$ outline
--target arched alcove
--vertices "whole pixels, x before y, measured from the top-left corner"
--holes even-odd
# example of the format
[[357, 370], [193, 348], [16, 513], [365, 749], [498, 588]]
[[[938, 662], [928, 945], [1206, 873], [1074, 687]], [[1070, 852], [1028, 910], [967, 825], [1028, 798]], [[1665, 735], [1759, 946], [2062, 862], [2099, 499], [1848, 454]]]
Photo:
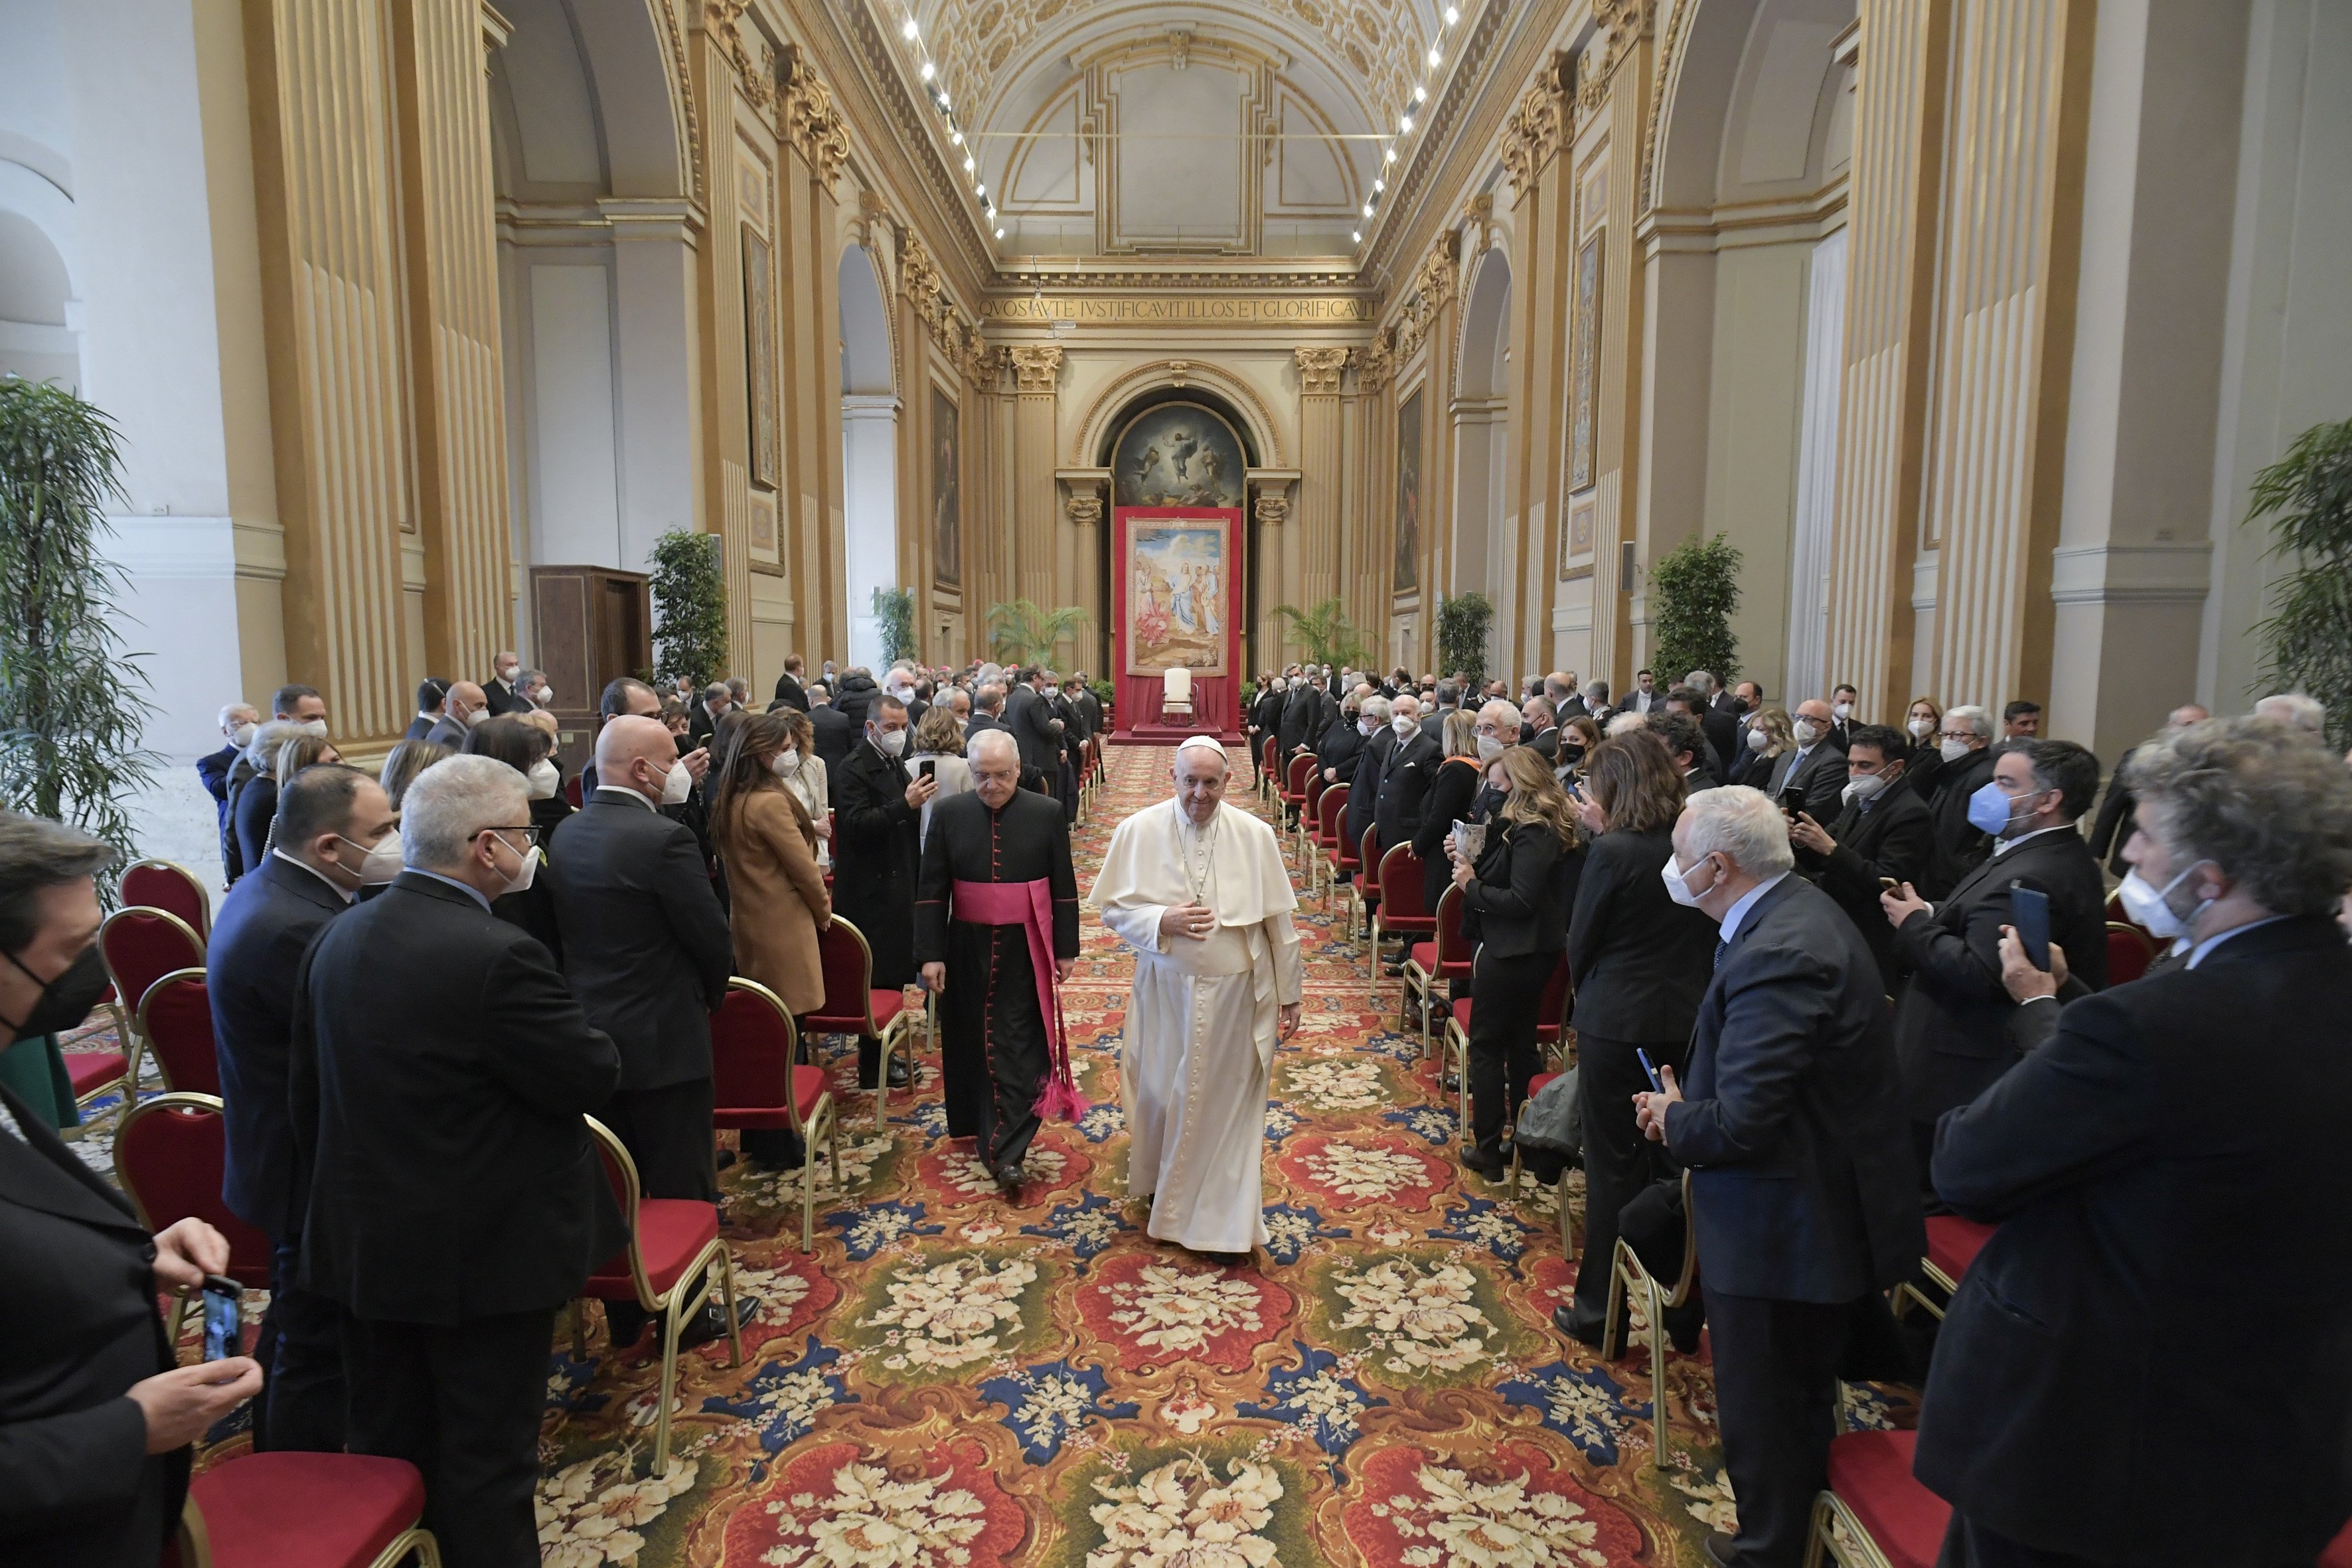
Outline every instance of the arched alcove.
[[837, 269], [842, 396], [844, 502], [851, 662], [879, 668], [884, 662], [877, 620], [872, 610], [873, 591], [900, 586], [897, 475], [898, 433], [905, 410], [893, 384], [886, 298], [875, 260], [864, 247], [853, 245], [844, 250]]
[[1449, 416], [1454, 449], [1454, 489], [1449, 521], [1450, 592], [1484, 591], [1496, 606], [1492, 648], [1499, 662], [1507, 668], [1517, 635], [1517, 546], [1504, 515], [1508, 424], [1507, 368], [1512, 279], [1506, 252], [1492, 247], [1475, 260], [1465, 305], [1455, 397]]
[[16, 374], [35, 382], [52, 380], [68, 389], [79, 390], [80, 365], [77, 334], [68, 327], [67, 307], [74, 293], [66, 260], [44, 226], [24, 213], [0, 205], [0, 374]]

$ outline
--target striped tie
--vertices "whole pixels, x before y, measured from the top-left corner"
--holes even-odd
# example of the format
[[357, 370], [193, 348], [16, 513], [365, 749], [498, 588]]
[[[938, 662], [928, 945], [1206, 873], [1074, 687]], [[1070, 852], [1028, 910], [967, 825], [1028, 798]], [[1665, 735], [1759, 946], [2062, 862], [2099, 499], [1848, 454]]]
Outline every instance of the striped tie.
[[1718, 969], [1727, 949], [1727, 941], [1718, 940], [1716, 945], [1714, 952], [1714, 966]]

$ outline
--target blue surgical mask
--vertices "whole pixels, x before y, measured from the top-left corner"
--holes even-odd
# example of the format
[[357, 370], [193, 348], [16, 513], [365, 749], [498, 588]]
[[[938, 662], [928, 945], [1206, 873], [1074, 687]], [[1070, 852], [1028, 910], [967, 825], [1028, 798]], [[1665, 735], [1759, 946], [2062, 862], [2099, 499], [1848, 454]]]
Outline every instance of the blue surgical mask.
[[1990, 781], [1970, 795], [1967, 816], [1971, 826], [1996, 838], [2006, 837], [2017, 816], [2011, 798], [1997, 782]]

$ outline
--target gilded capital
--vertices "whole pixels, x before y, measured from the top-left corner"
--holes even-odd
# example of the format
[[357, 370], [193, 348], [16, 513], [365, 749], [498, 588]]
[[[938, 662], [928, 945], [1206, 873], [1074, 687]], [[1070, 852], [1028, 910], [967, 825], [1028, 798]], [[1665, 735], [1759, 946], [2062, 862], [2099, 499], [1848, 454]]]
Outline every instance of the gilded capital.
[[1377, 337], [1356, 357], [1359, 391], [1366, 393], [1377, 393], [1385, 387], [1392, 373], [1393, 363], [1388, 338], [1384, 332]]
[[796, 48], [790, 51], [778, 74], [784, 111], [785, 135], [810, 163], [822, 184], [832, 184], [847, 157], [849, 143], [845, 124], [833, 103], [833, 94]]
[[1063, 348], [1055, 344], [1013, 346], [1008, 350], [1015, 373], [1017, 393], [1052, 395], [1055, 391], [1058, 370], [1064, 356]]
[[1336, 395], [1339, 393], [1341, 374], [1349, 357], [1349, 350], [1343, 347], [1299, 347], [1293, 352], [1299, 374], [1302, 395]]
[[1255, 519], [1261, 526], [1278, 526], [1286, 521], [1289, 504], [1286, 495], [1261, 492], [1255, 500]]
[[1099, 494], [1090, 489], [1070, 494], [1066, 502], [1066, 510], [1072, 523], [1081, 528], [1089, 528], [1100, 524], [1103, 513], [1103, 500]]
[[1515, 191], [1525, 195], [1564, 143], [1569, 130], [1570, 97], [1561, 80], [1561, 68], [1552, 66], [1542, 71], [1507, 118], [1501, 139], [1500, 156]]
[[1001, 350], [984, 342], [976, 326], [966, 338], [961, 363], [964, 374], [981, 390], [993, 390], [998, 383], [1003, 356]]

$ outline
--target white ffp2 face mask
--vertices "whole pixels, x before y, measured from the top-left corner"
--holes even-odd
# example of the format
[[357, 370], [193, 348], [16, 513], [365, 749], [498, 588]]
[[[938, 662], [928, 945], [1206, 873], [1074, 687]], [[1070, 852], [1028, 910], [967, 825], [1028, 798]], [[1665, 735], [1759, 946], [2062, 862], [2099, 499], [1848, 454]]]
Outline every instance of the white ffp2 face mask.
[[877, 732], [873, 735], [873, 743], [884, 755], [895, 758], [902, 754], [906, 748], [907, 731], [900, 730], [885, 732]]
[[683, 805], [689, 797], [692, 790], [692, 778], [683, 761], [673, 763], [665, 778], [661, 804], [665, 805]]
[[1418, 727], [1417, 720], [1408, 715], [1398, 715], [1391, 719], [1391, 728], [1401, 738], [1410, 736]]
[[551, 799], [560, 786], [560, 774], [551, 759], [542, 758], [532, 765], [526, 775], [529, 787], [530, 797], [534, 800]]
[[1907, 725], [1908, 731], [1916, 741], [1923, 741], [1934, 731], [1935, 724], [1934, 721], [1924, 719], [1913, 719]]
[[1506, 749], [1506, 743], [1493, 736], [1481, 735], [1476, 737], [1477, 756], [1482, 763], [1490, 762]]
[[[1661, 877], [1671, 900], [1680, 906], [1696, 908], [1705, 892], [1693, 891], [1687, 881], [1687, 874], [1680, 868], [1675, 856], [1671, 853], [1661, 868]], [[1712, 881], [1708, 890], [1712, 890]]]

